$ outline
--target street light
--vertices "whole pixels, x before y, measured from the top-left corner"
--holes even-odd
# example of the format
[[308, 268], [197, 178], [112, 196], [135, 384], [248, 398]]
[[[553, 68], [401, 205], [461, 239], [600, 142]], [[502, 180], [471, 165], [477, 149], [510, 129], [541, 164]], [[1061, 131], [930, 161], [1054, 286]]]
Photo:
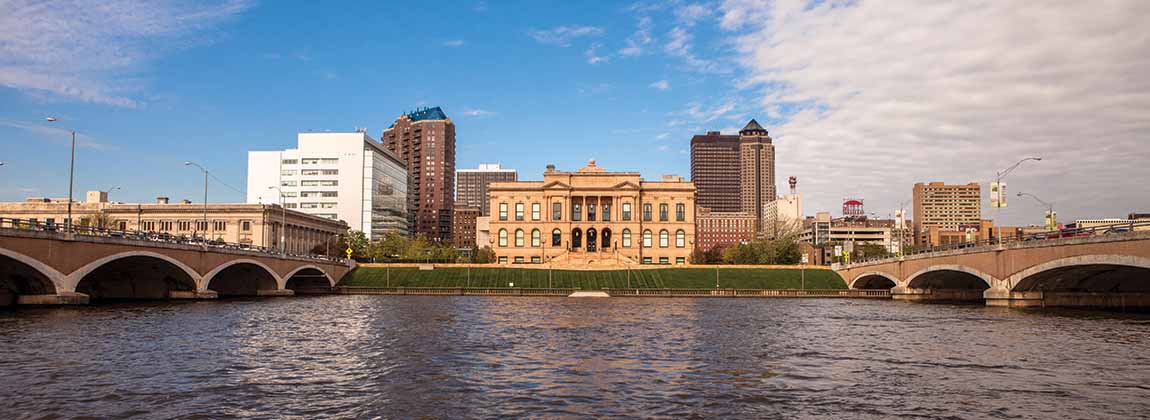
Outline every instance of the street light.
[[203, 209], [203, 225], [205, 229], [203, 233], [203, 237], [206, 245], [208, 225], [207, 213], [208, 209], [208, 187], [209, 171], [195, 162], [187, 161], [183, 164], [186, 166], [194, 166], [203, 172], [204, 176], [204, 186]]
[[267, 190], [276, 190], [280, 199], [281, 212], [280, 247], [281, 256], [286, 253], [285, 247], [286, 239], [286, 207], [284, 203], [284, 195], [280, 187], [273, 186], [269, 186]]
[[1057, 225], [1054, 211], [1053, 204], [1047, 202], [1036, 196], [1032, 194], [1023, 192], [1018, 192], [1017, 197], [1028, 196], [1032, 198], [1047, 208], [1047, 217], [1045, 221], [1047, 225], [1047, 229], [1052, 231], [1057, 229]]
[[[73, 198], [74, 176], [75, 151], [76, 145], [76, 132], [74, 129], [70, 129], [71, 135], [71, 154], [70, 161], [69, 182], [67, 211], [67, 215], [65, 223], [66, 231], [70, 233], [72, 232], [72, 218]], [[50, 123], [58, 122], [57, 118], [47, 116], [46, 121]]]
[[[995, 212], [996, 223], [1001, 223], [1000, 217], [1001, 209], [1005, 197], [1002, 193], [1002, 180], [1009, 174], [1019, 167], [1023, 163], [1030, 160], [1037, 161], [1041, 161], [1042, 157], [1027, 157], [1020, 160], [1011, 166], [1004, 170], [996, 173], [996, 180], [991, 190], [997, 189], [997, 197], [998, 199], [994, 206]], [[1001, 226], [995, 228], [996, 232], [996, 242], [1001, 246]], [[992, 195], [992, 202], [996, 198]]]

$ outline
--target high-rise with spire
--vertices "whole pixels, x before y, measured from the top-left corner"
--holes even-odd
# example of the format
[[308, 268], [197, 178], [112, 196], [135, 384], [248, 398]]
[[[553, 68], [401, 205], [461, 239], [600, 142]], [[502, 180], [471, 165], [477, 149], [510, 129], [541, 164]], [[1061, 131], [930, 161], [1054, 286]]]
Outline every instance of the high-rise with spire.
[[697, 205], [716, 213], [743, 213], [755, 219], [755, 230], [760, 236], [765, 233], [764, 210], [766, 204], [776, 199], [775, 174], [775, 156], [773, 143], [766, 130], [753, 118], [737, 135], [724, 135], [716, 131], [694, 136], [691, 141], [691, 177], [697, 188]]
[[420, 109], [400, 115], [392, 126], [383, 131], [381, 138], [386, 148], [394, 153], [407, 164], [408, 176], [408, 215], [413, 234], [424, 236], [430, 240], [449, 242], [451, 238], [454, 201], [455, 151], [455, 125], [438, 106]]

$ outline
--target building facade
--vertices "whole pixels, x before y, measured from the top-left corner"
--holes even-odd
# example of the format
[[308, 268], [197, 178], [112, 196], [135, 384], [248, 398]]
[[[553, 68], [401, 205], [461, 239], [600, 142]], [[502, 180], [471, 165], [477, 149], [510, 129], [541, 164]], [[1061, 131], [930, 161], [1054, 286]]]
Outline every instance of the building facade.
[[456, 188], [455, 207], [472, 207], [480, 209], [482, 216], [489, 216], [488, 184], [492, 182], [514, 182], [518, 180], [516, 170], [502, 168], [500, 164], [480, 164], [477, 169], [460, 169], [456, 171]]
[[768, 238], [775, 238], [799, 232], [802, 228], [803, 220], [802, 197], [798, 194], [790, 194], [779, 197], [775, 200], [768, 202], [764, 205], [763, 218], [765, 233]]
[[710, 250], [716, 248], [724, 248], [742, 243], [748, 243], [756, 238], [755, 224], [755, 216], [749, 213], [741, 212], [713, 212], [705, 208], [699, 208], [696, 221], [697, 248], [704, 250]]
[[398, 117], [392, 126], [384, 130], [381, 138], [386, 148], [406, 163], [409, 182], [407, 214], [414, 233], [435, 241], [451, 242], [451, 238], [455, 191], [454, 184], [455, 174], [456, 140], [455, 125], [438, 106], [406, 113]]
[[491, 245], [499, 263], [633, 264], [685, 264], [695, 245], [695, 186], [681, 177], [664, 176], [661, 181], [646, 181], [636, 172], [609, 172], [592, 162], [575, 172], [558, 171], [550, 165], [541, 181], [492, 183], [489, 187], [491, 213], [489, 225]]
[[404, 163], [363, 131], [346, 133], [298, 133], [297, 148], [280, 151], [251, 151], [248, 158], [247, 202], [254, 204], [281, 204], [286, 208], [329, 219], [343, 221], [353, 229], [362, 231], [370, 238], [378, 238], [390, 230], [407, 234], [409, 229], [407, 213], [408, 181]]
[[716, 131], [694, 136], [691, 141], [691, 178], [698, 190], [698, 206], [708, 208], [714, 213], [731, 212], [743, 212], [751, 214], [756, 218], [756, 231], [760, 236], [766, 233], [764, 214], [766, 203], [776, 200], [775, 173], [775, 155], [773, 142], [764, 128], [753, 119], [736, 135], [724, 135]]
[[480, 214], [480, 209], [472, 207], [458, 207], [454, 208], [452, 241], [455, 248], [468, 249], [472, 248], [476, 246], [476, 221]]
[[939, 182], [930, 183], [915, 183], [913, 190], [913, 211], [916, 245], [923, 246], [939, 245], [935, 238], [951, 236], [945, 232], [964, 233], [982, 228], [982, 212], [980, 187], [977, 182], [963, 185], [950, 185]]
[[[207, 224], [204, 220], [205, 208], [203, 204], [184, 200], [172, 205], [167, 197], [160, 197], [153, 204], [133, 204], [108, 202], [106, 192], [89, 192], [86, 202], [73, 202], [72, 214], [77, 229], [96, 228], [118, 231], [135, 231], [189, 238], [203, 238], [258, 247], [280, 248], [282, 237], [286, 252], [301, 255], [310, 253], [314, 249], [336, 243], [337, 236], [346, 234], [348, 226], [341, 221], [281, 208], [277, 205], [249, 204], [209, 204], [206, 208]], [[8, 219], [3, 227], [29, 227], [33, 225], [50, 228], [56, 227], [63, 228], [67, 213], [68, 199], [29, 198], [22, 202], [0, 203], [0, 217]]]

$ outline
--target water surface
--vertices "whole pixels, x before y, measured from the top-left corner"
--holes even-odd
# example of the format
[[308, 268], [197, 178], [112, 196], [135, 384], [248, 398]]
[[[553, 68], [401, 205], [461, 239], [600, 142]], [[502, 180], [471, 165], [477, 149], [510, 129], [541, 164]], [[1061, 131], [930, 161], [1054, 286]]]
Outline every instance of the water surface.
[[708, 418], [904, 418], [1128, 419], [1150, 417], [1150, 317], [1081, 312], [1025, 311], [969, 306], [923, 305], [884, 301], [729, 299], [611, 299], [343, 296], [110, 305], [0, 312], [0, 418], [581, 418], [585, 417]]

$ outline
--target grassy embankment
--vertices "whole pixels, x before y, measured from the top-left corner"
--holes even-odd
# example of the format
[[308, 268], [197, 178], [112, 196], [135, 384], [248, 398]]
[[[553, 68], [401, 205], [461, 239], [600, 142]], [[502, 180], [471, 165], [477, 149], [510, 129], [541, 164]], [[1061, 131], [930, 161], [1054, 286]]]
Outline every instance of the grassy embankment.
[[[471, 268], [468, 282], [468, 268], [454, 267], [438, 267], [433, 270], [421, 270], [415, 267], [390, 267], [390, 281], [385, 267], [359, 267], [344, 278], [338, 285], [353, 287], [470, 287], [494, 288], [505, 287], [510, 283], [523, 288], [548, 288], [548, 270], [516, 268]], [[644, 288], [710, 289], [715, 287], [716, 268], [652, 268], [630, 270], [630, 283], [628, 283], [628, 270], [607, 270], [595, 271], [573, 270], [552, 270], [551, 286], [557, 288], [573, 288], [585, 290], [595, 290], [606, 288]], [[799, 289], [801, 284], [800, 269], [758, 268], [719, 268], [720, 287], [744, 289]], [[807, 268], [805, 272], [806, 289], [846, 289], [845, 284], [837, 274], [831, 270]]]

